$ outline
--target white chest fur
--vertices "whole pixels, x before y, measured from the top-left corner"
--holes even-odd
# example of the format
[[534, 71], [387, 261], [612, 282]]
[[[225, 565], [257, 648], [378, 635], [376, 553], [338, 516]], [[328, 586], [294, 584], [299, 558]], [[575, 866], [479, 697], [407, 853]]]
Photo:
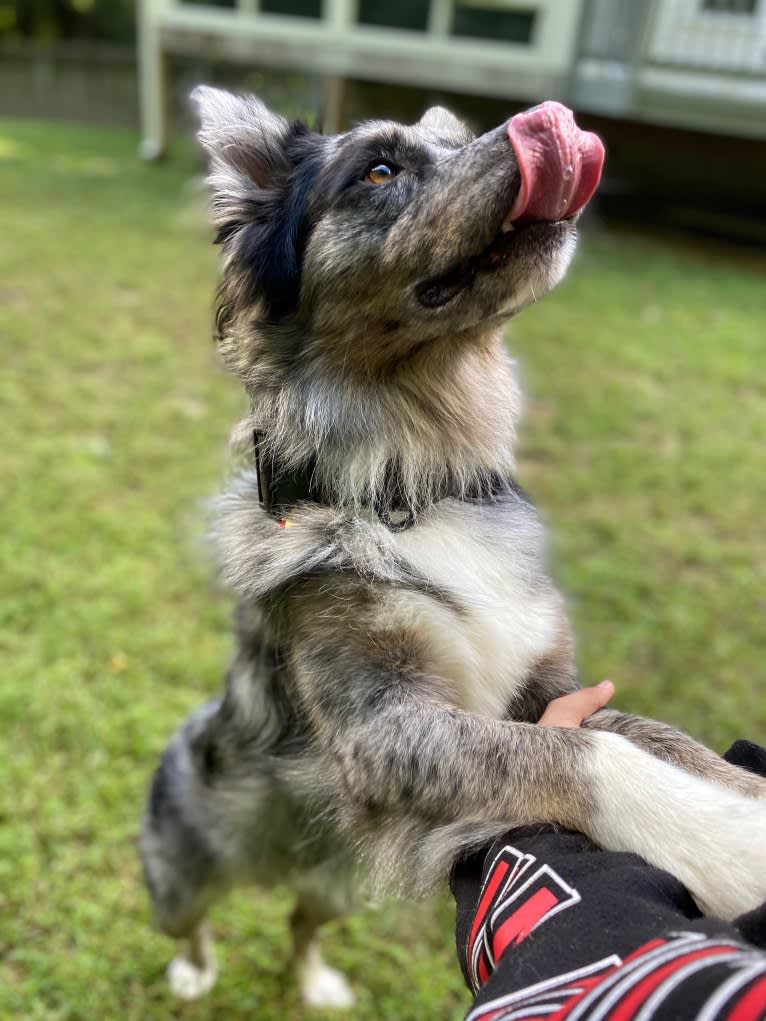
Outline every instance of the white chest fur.
[[445, 501], [420, 524], [396, 536], [397, 551], [419, 577], [455, 599], [438, 599], [425, 592], [398, 592], [387, 607], [401, 623], [415, 629], [426, 643], [429, 668], [446, 681], [456, 706], [490, 717], [500, 717], [532, 667], [554, 649], [561, 636], [562, 601], [542, 571], [543, 531], [532, 509], [517, 501], [480, 507]]
[[561, 598], [543, 571], [544, 533], [533, 508], [514, 496], [483, 505], [444, 499], [412, 528], [392, 533], [373, 514], [345, 520], [327, 506], [306, 504], [295, 511], [290, 529], [282, 530], [259, 504], [254, 476], [246, 475], [217, 502], [216, 543], [224, 579], [244, 597], [256, 600], [310, 571], [356, 568], [360, 575], [400, 583], [382, 587], [376, 629], [399, 629], [416, 634], [419, 647], [425, 650], [425, 668], [442, 680], [442, 694], [458, 707], [489, 717], [500, 717], [535, 664], [557, 651], [566, 632]]

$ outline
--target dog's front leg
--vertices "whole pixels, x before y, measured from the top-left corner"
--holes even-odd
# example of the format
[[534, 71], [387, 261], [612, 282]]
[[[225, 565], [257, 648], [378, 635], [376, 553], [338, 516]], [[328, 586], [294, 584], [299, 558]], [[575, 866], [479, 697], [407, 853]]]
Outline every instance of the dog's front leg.
[[540, 728], [527, 724], [499, 723], [407, 699], [334, 739], [331, 749], [347, 794], [361, 801], [372, 817], [414, 812], [432, 825], [468, 819], [512, 825], [540, 822], [559, 824], [588, 834], [597, 844], [611, 850], [632, 851], [677, 876], [691, 890], [704, 910], [730, 919], [766, 900], [766, 803], [752, 801], [708, 783], [658, 759], [616, 734]]
[[670, 726], [657, 721], [619, 712], [608, 708], [602, 708], [584, 721], [583, 726], [589, 729], [609, 731], [623, 736], [652, 755], [702, 778], [750, 797], [766, 798], [766, 779], [729, 763], [684, 733]]
[[514, 824], [553, 823], [582, 832], [606, 849], [633, 852], [674, 874], [691, 890], [705, 911], [730, 919], [766, 900], [766, 802], [751, 800], [707, 782], [649, 754], [618, 734], [582, 729], [556, 729], [492, 720], [446, 706], [436, 698], [446, 684], [393, 663], [387, 668], [354, 658], [347, 647], [322, 648], [314, 642], [298, 650], [293, 662], [295, 677], [319, 748], [323, 752], [333, 796], [350, 826], [378, 827], [382, 832], [398, 820], [410, 819], [426, 832], [441, 828], [449, 840], [450, 824], [465, 823], [487, 834], [487, 825], [497, 833]]

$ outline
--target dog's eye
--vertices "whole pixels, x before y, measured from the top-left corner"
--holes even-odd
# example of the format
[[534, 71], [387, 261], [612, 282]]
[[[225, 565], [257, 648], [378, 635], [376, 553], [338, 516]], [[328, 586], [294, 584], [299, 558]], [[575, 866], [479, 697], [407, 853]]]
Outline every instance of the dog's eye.
[[365, 180], [375, 185], [380, 185], [388, 183], [394, 179], [399, 173], [398, 169], [386, 163], [379, 163], [372, 167], [367, 174]]

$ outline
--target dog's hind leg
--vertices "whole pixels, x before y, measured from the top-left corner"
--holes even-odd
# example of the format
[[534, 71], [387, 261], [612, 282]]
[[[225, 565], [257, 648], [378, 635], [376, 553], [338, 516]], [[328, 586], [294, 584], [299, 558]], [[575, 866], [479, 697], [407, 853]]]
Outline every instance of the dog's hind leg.
[[347, 912], [351, 899], [347, 888], [338, 884], [329, 873], [323, 873], [317, 882], [298, 884], [298, 899], [290, 920], [290, 925], [293, 942], [295, 972], [303, 1000], [308, 1006], [341, 1009], [351, 1008], [355, 1001], [354, 995], [344, 975], [326, 964], [320, 950], [318, 931], [322, 925]]
[[221, 824], [212, 799], [201, 783], [192, 750], [192, 738], [205, 733], [219, 706], [215, 701], [194, 713], [172, 740], [152, 781], [139, 844], [145, 878], [151, 897], [156, 923], [162, 931], [179, 942], [179, 950], [166, 972], [172, 993], [185, 1000], [193, 1000], [210, 991], [218, 975], [212, 941], [205, 920], [208, 910], [229, 885], [226, 866], [221, 850]]
[[168, 966], [166, 974], [171, 991], [175, 996], [188, 1001], [197, 999], [210, 991], [215, 983], [218, 974], [215, 951], [206, 921], [201, 921], [193, 928], [188, 939], [184, 941], [179, 953], [174, 957]]

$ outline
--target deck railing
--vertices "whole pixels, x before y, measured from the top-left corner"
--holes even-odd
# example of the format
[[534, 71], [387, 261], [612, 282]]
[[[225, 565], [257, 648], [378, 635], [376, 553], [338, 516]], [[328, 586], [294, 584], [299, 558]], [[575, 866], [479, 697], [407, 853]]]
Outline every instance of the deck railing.
[[291, 68], [320, 73], [324, 83], [323, 122], [328, 130], [338, 130], [343, 123], [343, 83], [349, 77], [525, 101], [558, 97], [585, 111], [766, 138], [766, 0], [410, 0], [409, 28], [378, 24], [370, 12], [387, 12], [387, 5], [373, 0], [315, 0], [315, 18], [273, 13], [274, 7], [290, 9], [286, 0], [232, 0], [227, 8], [177, 0], [139, 0], [140, 93], [143, 129], [141, 152], [150, 159], [163, 153], [168, 143], [168, 60], [173, 54], [198, 55], [259, 66]]
[[[346, 78], [390, 82], [483, 95], [530, 100], [543, 96], [563, 96], [573, 64], [582, 0], [430, 0], [425, 9], [422, 31], [364, 23], [358, 0], [322, 0], [316, 18], [271, 14], [259, 0], [238, 0], [230, 7], [198, 5], [176, 0], [141, 0], [139, 21], [140, 91], [143, 126], [142, 154], [150, 158], [163, 153], [167, 143], [167, 62], [170, 54], [195, 54], [265, 66], [276, 66], [318, 72], [328, 81], [322, 120], [330, 129], [340, 127], [342, 94], [337, 82]], [[461, 25], [470, 24], [472, 14], [482, 16], [491, 24], [518, 24], [522, 30], [518, 39], [480, 37], [476, 32], [461, 34]]]

